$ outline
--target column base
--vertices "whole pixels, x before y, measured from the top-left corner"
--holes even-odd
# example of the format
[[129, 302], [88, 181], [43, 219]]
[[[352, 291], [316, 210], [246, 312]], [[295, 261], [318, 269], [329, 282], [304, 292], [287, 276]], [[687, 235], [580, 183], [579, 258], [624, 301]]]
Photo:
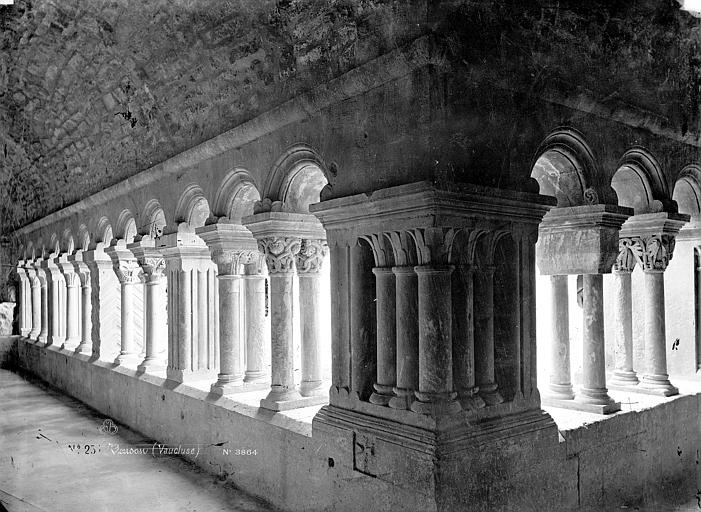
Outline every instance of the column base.
[[607, 388], [586, 388], [582, 387], [579, 394], [575, 398], [575, 402], [584, 407], [582, 410], [599, 413], [600, 414], [608, 414], [622, 410], [619, 402], [615, 402], [608, 394]]
[[55, 347], [58, 348], [62, 347], [65, 341], [65, 337], [57, 337], [55, 336], [51, 338], [51, 339], [47, 341], [47, 345], [50, 345]]
[[177, 383], [186, 383], [207, 380], [212, 380], [216, 375], [212, 370], [186, 370], [167, 367], [166, 370], [166, 376], [167, 380]]
[[434, 417], [456, 414], [462, 410], [460, 403], [455, 398], [457, 393], [434, 393], [416, 392], [417, 400], [411, 404], [411, 410], [417, 413], [427, 415]]
[[227, 394], [231, 394], [241, 389], [244, 384], [243, 378], [240, 376], [219, 374], [217, 382], [212, 384], [210, 390], [211, 395], [223, 396]]
[[388, 405], [390, 408], [404, 410], [411, 410], [411, 405], [415, 399], [414, 390], [403, 388], [393, 387], [394, 396], [389, 400]]
[[627, 391], [635, 387], [639, 384], [639, 380], [635, 371], [631, 370], [615, 370], [613, 375], [607, 383], [607, 387], [610, 389], [623, 390]]
[[30, 331], [27, 336], [30, 339], [34, 341], [37, 341], [39, 334], [39, 332], [34, 331]]
[[165, 362], [159, 359], [153, 358], [145, 358], [137, 367], [137, 371], [141, 373], [160, 374], [164, 374], [166, 370], [166, 366]]
[[136, 366], [139, 360], [137, 354], [120, 354], [114, 361], [114, 365], [119, 366]]
[[483, 399], [487, 406], [497, 405], [502, 403], [505, 401], [499, 392], [498, 392], [496, 383], [492, 383], [488, 384], [478, 385], [479, 390], [478, 392], [480, 397]]
[[549, 397], [556, 400], [571, 400], [575, 397], [572, 386], [571, 384], [561, 384], [549, 383], [546, 395]]
[[580, 401], [578, 396], [574, 399], [558, 399], [547, 396], [543, 396], [541, 400], [542, 405], [562, 408], [572, 410], [604, 415], [614, 413], [621, 410], [621, 403], [612, 401], [607, 404], [599, 404]]
[[274, 411], [281, 411], [324, 404], [328, 401], [326, 396], [322, 396], [302, 397], [296, 389], [287, 389], [280, 386], [273, 386], [267, 397], [261, 400], [260, 407], [266, 409]]
[[75, 350], [74, 352], [77, 354], [92, 356], [93, 351], [92, 349], [92, 345], [89, 345], [81, 343]]
[[79, 340], [66, 339], [64, 343], [62, 344], [61, 349], [73, 352], [75, 351], [79, 344]]
[[245, 373], [244, 382], [248, 383], [263, 382], [267, 380], [267, 375], [265, 371], [261, 370], [255, 371], [246, 371]]
[[458, 392], [457, 399], [461, 406], [463, 410], [469, 411], [474, 410], [481, 409], [486, 407], [486, 403], [483, 398], [479, 394], [479, 388], [475, 387], [467, 390], [459, 390]]
[[369, 398], [369, 402], [377, 405], [384, 406], [388, 406], [391, 400], [394, 396], [393, 387], [376, 383], [373, 385], [374, 391]]
[[29, 329], [20, 329], [20, 335], [24, 337], [27, 337], [29, 334], [31, 330]]
[[41, 344], [46, 345], [48, 341], [48, 339], [46, 336], [42, 336], [40, 335], [36, 340], [37, 343]]
[[666, 375], [649, 375], [645, 374], [636, 389], [641, 393], [662, 396], [671, 396], [680, 394], [678, 388], [672, 385]]
[[302, 381], [300, 385], [300, 393], [303, 397], [322, 396], [326, 396], [327, 390], [323, 385], [322, 380], [316, 381]]

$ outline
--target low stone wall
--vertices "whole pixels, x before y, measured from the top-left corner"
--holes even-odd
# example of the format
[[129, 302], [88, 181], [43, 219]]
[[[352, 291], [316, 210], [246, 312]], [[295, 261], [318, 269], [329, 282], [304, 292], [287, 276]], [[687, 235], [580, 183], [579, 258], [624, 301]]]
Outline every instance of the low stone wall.
[[205, 470], [233, 482], [236, 486], [282, 509], [292, 511], [388, 511], [401, 509], [412, 503], [415, 510], [505, 510], [595, 510], [654, 502], [672, 495], [688, 502], [701, 486], [697, 450], [701, 448], [701, 395], [680, 396], [645, 411], [624, 413], [562, 433], [561, 440], [518, 437], [499, 445], [481, 446], [455, 457], [449, 475], [434, 475], [436, 486], [443, 485], [441, 507], [428, 495], [420, 495], [416, 488], [402, 488], [386, 478], [371, 477], [354, 470], [352, 436], [310, 435], [308, 424], [224, 398], [214, 400], [205, 392], [182, 386], [173, 389], [161, 378], [144, 375], [49, 347], [43, 347], [20, 338], [17, 342], [19, 365], [107, 416], [169, 446], [196, 444], [201, 448], [197, 456], [184, 455]]

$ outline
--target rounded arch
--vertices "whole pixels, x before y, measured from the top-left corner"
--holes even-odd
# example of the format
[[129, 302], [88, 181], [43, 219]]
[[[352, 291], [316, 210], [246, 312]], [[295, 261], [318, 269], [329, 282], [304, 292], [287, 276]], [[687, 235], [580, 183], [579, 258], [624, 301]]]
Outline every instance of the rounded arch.
[[49, 254], [56, 255], [60, 254], [60, 241], [58, 236], [55, 232], [51, 234], [48, 250]]
[[609, 203], [616, 204], [615, 195], [609, 186], [604, 186], [604, 180], [592, 151], [580, 132], [570, 127], [560, 127], [547, 136], [537, 150], [531, 166], [531, 177], [538, 182], [540, 189], [540, 194], [556, 197], [558, 207], [578, 206], [590, 204]]
[[87, 251], [89, 249], [90, 241], [90, 235], [87, 226], [84, 224], [80, 224], [78, 228], [78, 232], [76, 242], [78, 251], [79, 250]]
[[276, 162], [271, 173], [270, 178], [264, 191], [264, 197], [274, 201], [283, 201], [286, 210], [304, 213], [308, 213], [309, 204], [318, 202], [321, 191], [330, 182], [326, 164], [319, 154], [312, 147], [305, 144], [296, 144], [288, 149]]
[[210, 211], [209, 204], [201, 187], [193, 183], [187, 187], [181, 195], [176, 206], [175, 220], [176, 225], [182, 222], [188, 223], [191, 227], [196, 228], [204, 226], [210, 215]]
[[669, 199], [668, 188], [661, 168], [654, 156], [643, 148], [636, 147], [627, 151], [620, 160], [610, 185], [615, 190], [618, 197], [618, 205], [633, 208], [636, 214], [652, 213], [664, 211], [675, 211], [676, 209]]
[[241, 223], [242, 218], [253, 213], [253, 209], [255, 202], [261, 199], [260, 193], [258, 187], [253, 179], [247, 171], [243, 169], [236, 169], [227, 174], [217, 192], [213, 205], [212, 214], [217, 217], [225, 217], [234, 222]]
[[107, 217], [103, 216], [98, 221], [96, 226], [95, 235], [95, 242], [101, 242], [106, 245], [110, 244], [113, 238], [113, 232], [112, 227]]
[[128, 243], [132, 243], [137, 233], [136, 223], [130, 209], [124, 209], [119, 215], [116, 226], [116, 237], [119, 239], [124, 239]]
[[677, 203], [679, 213], [687, 214], [696, 220], [701, 220], [701, 167], [695, 164], [691, 164], [683, 168], [675, 184], [672, 199]]
[[74, 238], [71, 232], [70, 228], [66, 228], [63, 232], [62, 237], [62, 247], [65, 253], [72, 254], [75, 250], [75, 245]]
[[161, 235], [167, 223], [164, 211], [159, 201], [154, 198], [147, 202], [140, 217], [140, 225], [137, 230], [139, 235], [155, 238]]

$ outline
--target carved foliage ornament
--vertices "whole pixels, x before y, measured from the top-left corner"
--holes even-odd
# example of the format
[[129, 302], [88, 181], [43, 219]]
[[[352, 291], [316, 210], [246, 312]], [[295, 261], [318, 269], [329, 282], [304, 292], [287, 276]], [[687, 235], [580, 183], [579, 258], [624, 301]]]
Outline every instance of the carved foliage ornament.
[[258, 251], [244, 250], [218, 250], [213, 252], [212, 257], [217, 266], [218, 275], [222, 276], [227, 275], [240, 275], [240, 267], [245, 264], [256, 262], [260, 255]]
[[78, 287], [80, 284], [80, 279], [78, 275], [74, 272], [68, 272], [65, 274], [65, 278], [66, 286], [70, 288], [74, 287]]
[[292, 272], [294, 267], [295, 255], [300, 251], [301, 245], [301, 239], [293, 237], [270, 237], [258, 240], [258, 246], [260, 251], [265, 254], [267, 264], [269, 273]]
[[321, 269], [324, 259], [328, 252], [328, 247], [325, 240], [304, 239], [301, 243], [300, 251], [297, 255], [297, 271], [300, 273], [318, 273]]
[[[630, 247], [629, 251], [642, 266], [644, 271], [664, 271], [667, 267], [672, 257], [675, 244], [675, 236], [665, 234], [659, 235], [656, 234], [643, 237], [632, 237], [619, 241], [619, 248], [623, 240]], [[621, 257], [619, 252], [619, 258]]]
[[134, 262], [120, 262], [118, 267], [115, 267], [115, 271], [118, 277], [120, 282], [126, 284], [134, 284], [140, 282], [141, 268]]
[[640, 244], [636, 244], [632, 238], [619, 238], [619, 253], [613, 268], [615, 271], [624, 272], [632, 272], [635, 266], [636, 262], [641, 260], [642, 252], [641, 254], [642, 248]]
[[153, 256], [151, 257], [144, 257], [139, 263], [143, 269], [145, 276], [151, 281], [156, 281], [164, 276], [166, 266], [164, 258], [159, 256]]

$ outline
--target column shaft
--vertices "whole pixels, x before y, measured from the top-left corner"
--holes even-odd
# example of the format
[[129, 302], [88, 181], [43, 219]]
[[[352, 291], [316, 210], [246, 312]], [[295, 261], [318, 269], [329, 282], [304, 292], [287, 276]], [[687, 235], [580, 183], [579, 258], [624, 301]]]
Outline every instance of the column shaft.
[[320, 276], [318, 272], [299, 273], [300, 328], [301, 332], [302, 366], [302, 379], [299, 393], [303, 396], [318, 396], [324, 394], [322, 384], [320, 348], [321, 338], [321, 287]]
[[394, 396], [393, 389], [396, 385], [396, 352], [397, 348], [396, 329], [396, 294], [395, 277], [391, 268], [373, 268], [376, 281], [376, 305], [377, 327], [377, 378], [373, 386], [375, 391], [370, 397], [369, 401], [378, 405], [388, 405], [390, 400]]
[[80, 314], [79, 307], [80, 295], [79, 280], [76, 274], [70, 274], [67, 278], [67, 285], [66, 289], [67, 295], [66, 320], [66, 339], [64, 343], [63, 348], [67, 350], [73, 350], [80, 344]]
[[[606, 386], [605, 359], [604, 329], [603, 290], [603, 276], [599, 274], [584, 274], [583, 279], [583, 380], [581, 389], [575, 400], [581, 403], [605, 407], [601, 412], [613, 412], [613, 410], [620, 410], [620, 403], [616, 406], [609, 396]], [[604, 409], [612, 406], [612, 410]]]
[[617, 386], [626, 386], [635, 385], [639, 382], [633, 367], [633, 347], [632, 324], [632, 299], [631, 272], [623, 270], [613, 270], [614, 287], [615, 337], [615, 370], [611, 384]]
[[393, 267], [392, 270], [396, 278], [396, 386], [393, 391], [395, 395], [389, 402], [390, 407], [398, 409], [410, 409], [419, 382], [419, 334], [418, 311], [418, 281], [416, 273], [412, 267]]
[[418, 266], [414, 268], [418, 276], [419, 350], [419, 388], [415, 393], [418, 400], [413, 403], [411, 407], [415, 412], [437, 416], [461, 411], [460, 404], [455, 400], [456, 394], [453, 389], [452, 362], [452, 319], [451, 280], [452, 266]]
[[49, 276], [45, 273], [45, 278], [41, 280], [41, 328], [38, 340], [44, 344], [48, 343], [49, 310], [48, 281]]
[[646, 367], [640, 383], [641, 388], [667, 396], [678, 394], [678, 389], [670, 383], [667, 372], [666, 353], [664, 275], [664, 271], [645, 270], [644, 280], [645, 288], [644, 292], [645, 314], [645, 351]]
[[162, 304], [163, 294], [163, 278], [161, 274], [155, 275], [151, 273], [147, 273], [147, 279], [145, 285], [145, 309], [144, 313], [145, 335], [145, 358], [138, 367], [139, 371], [155, 373], [161, 373], [165, 368], [165, 364], [160, 355], [163, 347], [166, 330], [164, 311], [164, 304]]
[[494, 266], [487, 266], [478, 269], [474, 276], [478, 285], [474, 303], [475, 310], [474, 314], [475, 322], [475, 375], [476, 384], [479, 389], [479, 394], [488, 405], [495, 405], [503, 402], [501, 395], [497, 390], [498, 386], [495, 380], [494, 343]]
[[90, 277], [86, 275], [81, 285], [82, 296], [81, 305], [82, 310], [81, 315], [82, 326], [81, 327], [81, 341], [79, 345], [76, 349], [76, 352], [81, 354], [92, 355], [92, 324], [91, 320], [92, 314], [92, 304], [91, 300], [92, 290], [90, 283]]
[[266, 335], [265, 306], [265, 278], [261, 275], [245, 275], [245, 305], [246, 345], [246, 361], [245, 382], [255, 382], [265, 380], [266, 376], [265, 365], [265, 344], [268, 339]]
[[32, 280], [31, 288], [32, 310], [32, 328], [29, 334], [29, 338], [36, 340], [40, 333], [42, 324], [41, 317], [42, 317], [41, 310], [42, 309], [41, 304], [41, 282], [36, 276]]
[[121, 348], [119, 356], [115, 359], [115, 364], [122, 365], [135, 362], [135, 358], [137, 357], [136, 348], [134, 341], [134, 322], [133, 299], [132, 295], [134, 287], [133, 283], [121, 282]]
[[241, 277], [237, 275], [221, 275], [217, 275], [219, 291], [220, 333], [219, 337], [220, 345], [220, 369], [217, 382], [211, 386], [212, 392], [216, 394], [225, 394], [229, 389], [243, 384], [243, 363], [241, 359], [240, 292]]
[[552, 327], [551, 370], [549, 389], [551, 396], [556, 399], [569, 400], [574, 398], [571, 381], [570, 360], [568, 276], [564, 275], [551, 275]]

